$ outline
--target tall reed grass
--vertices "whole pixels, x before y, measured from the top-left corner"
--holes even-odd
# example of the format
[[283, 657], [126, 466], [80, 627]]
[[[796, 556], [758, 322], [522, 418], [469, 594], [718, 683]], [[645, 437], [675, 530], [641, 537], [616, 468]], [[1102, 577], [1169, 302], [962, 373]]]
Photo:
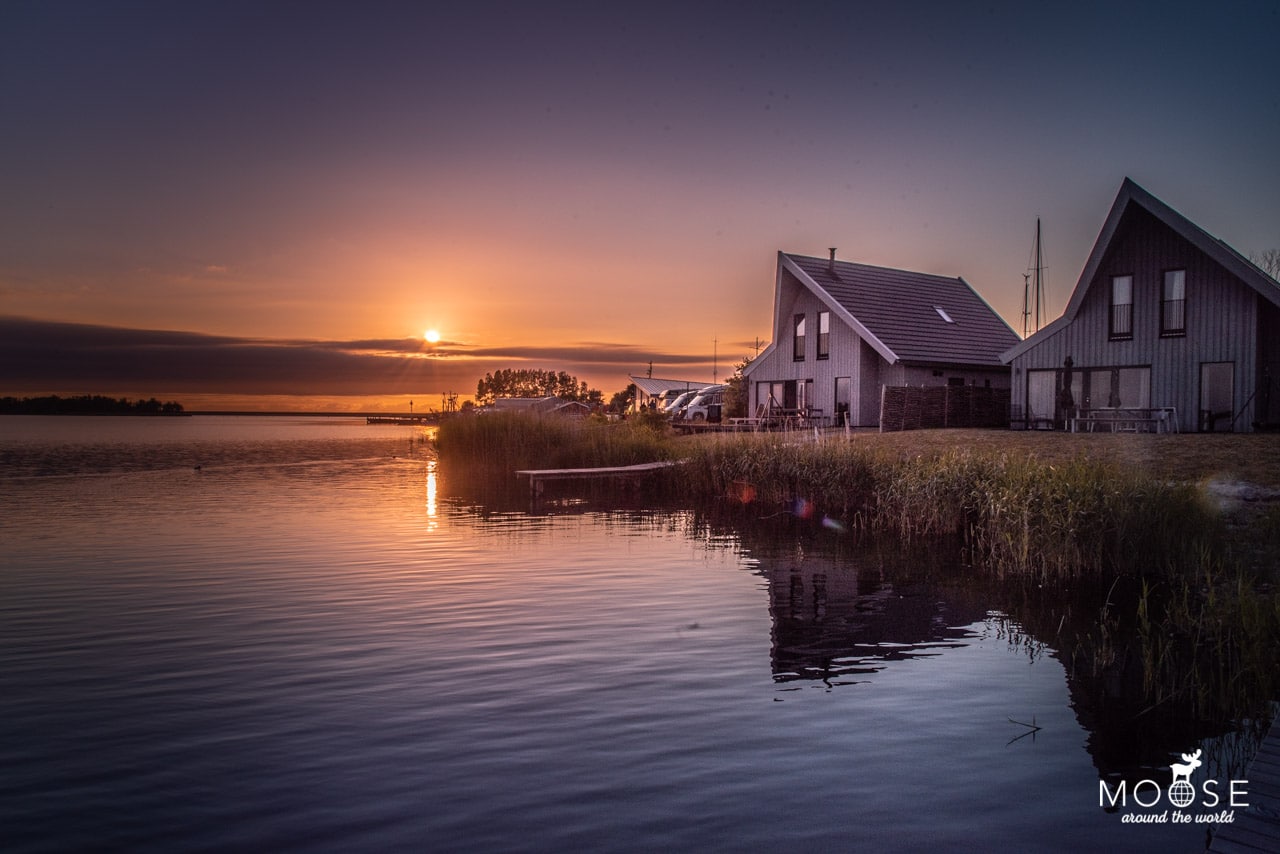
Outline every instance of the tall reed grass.
[[697, 494], [799, 506], [862, 532], [893, 534], [905, 540], [949, 535], [962, 538], [971, 561], [1002, 575], [1024, 575], [1046, 580], [1098, 576], [1114, 571], [1175, 572], [1192, 569], [1203, 551], [1217, 549], [1222, 529], [1216, 513], [1194, 485], [1161, 483], [1118, 465], [1081, 458], [1067, 463], [1046, 464], [1031, 456], [952, 449], [917, 455], [888, 452], [864, 442], [801, 443], [770, 436], [732, 437], [693, 448], [680, 474]]
[[[959, 538], [971, 563], [1001, 578], [1025, 580], [1052, 589], [1087, 587], [1100, 592], [1092, 626], [1067, 655], [1073, 660], [1089, 649], [1095, 674], [1113, 678], [1126, 671], [1126, 661], [1138, 662], [1148, 708], [1177, 709], [1203, 720], [1222, 720], [1264, 709], [1280, 690], [1280, 673], [1274, 651], [1280, 646], [1280, 594], [1252, 577], [1218, 510], [1197, 484], [1156, 479], [1129, 465], [1082, 456], [1048, 463], [1026, 453], [945, 448], [912, 454], [865, 442], [802, 443], [775, 436], [730, 437], [694, 448], [681, 473], [703, 497], [722, 496], [741, 503], [781, 504], [871, 534], [888, 534], [910, 544], [939, 537]], [[1116, 582], [1125, 576], [1140, 595], [1116, 595]], [[1280, 531], [1280, 513], [1264, 517]]]
[[672, 443], [664, 440], [665, 422], [636, 417], [625, 422], [607, 422], [599, 418], [575, 419], [519, 413], [487, 413], [480, 415], [447, 419], [440, 424], [436, 439], [437, 453], [444, 463], [509, 473], [522, 469], [541, 469], [628, 465], [672, 458]]
[[1200, 577], [1144, 582], [1137, 608], [1136, 626], [1142, 658], [1144, 686], [1152, 704], [1176, 702], [1203, 718], [1220, 718], [1231, 709], [1257, 708], [1280, 698], [1280, 674], [1275, 651], [1280, 647], [1280, 595], [1258, 590], [1245, 575], [1215, 562], [1207, 562]]

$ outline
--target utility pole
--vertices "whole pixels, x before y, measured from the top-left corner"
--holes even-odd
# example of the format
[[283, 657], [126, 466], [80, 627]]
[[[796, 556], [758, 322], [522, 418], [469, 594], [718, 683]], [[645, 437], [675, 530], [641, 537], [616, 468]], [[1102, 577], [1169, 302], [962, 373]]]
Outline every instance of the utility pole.
[[718, 380], [718, 338], [713, 338], [713, 384], [716, 384]]

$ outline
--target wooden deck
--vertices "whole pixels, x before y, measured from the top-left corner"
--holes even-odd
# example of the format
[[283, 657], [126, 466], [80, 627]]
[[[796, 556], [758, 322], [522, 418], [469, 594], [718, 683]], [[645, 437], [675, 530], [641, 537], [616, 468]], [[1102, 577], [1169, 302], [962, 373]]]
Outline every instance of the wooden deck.
[[624, 466], [563, 469], [517, 470], [516, 475], [529, 478], [531, 494], [536, 497], [543, 493], [546, 481], [615, 478], [637, 478], [647, 474], [680, 464], [682, 461], [660, 461]]
[[1212, 854], [1255, 854], [1280, 851], [1280, 724], [1273, 723], [1270, 732], [1260, 747], [1243, 779], [1248, 779], [1248, 808], [1236, 810], [1233, 823], [1216, 826], [1208, 851]]

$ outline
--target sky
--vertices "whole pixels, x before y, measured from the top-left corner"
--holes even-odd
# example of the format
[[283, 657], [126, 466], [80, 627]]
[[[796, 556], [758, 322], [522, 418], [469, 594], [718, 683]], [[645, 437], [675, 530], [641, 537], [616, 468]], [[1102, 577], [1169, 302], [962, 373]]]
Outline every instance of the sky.
[[634, 375], [720, 380], [770, 336], [777, 251], [806, 254], [965, 278], [1018, 332], [1037, 216], [1043, 229], [1048, 320], [1060, 315], [1125, 176], [1248, 256], [1280, 245], [1280, 2], [890, 2], [684, 3], [92, 2], [0, 2], [0, 395], [92, 393], [182, 401], [189, 409], [315, 409], [385, 411], [437, 406], [446, 391], [470, 397], [483, 374], [503, 368], [566, 370], [611, 396]]

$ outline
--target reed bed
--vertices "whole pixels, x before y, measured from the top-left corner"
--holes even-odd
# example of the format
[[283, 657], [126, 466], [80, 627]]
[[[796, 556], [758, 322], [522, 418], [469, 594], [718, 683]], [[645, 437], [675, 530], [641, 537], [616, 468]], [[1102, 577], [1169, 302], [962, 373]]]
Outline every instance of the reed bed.
[[895, 535], [905, 540], [942, 536], [962, 538], [971, 561], [1002, 575], [1025, 575], [1042, 580], [1069, 579], [1125, 571], [1175, 573], [1191, 569], [1199, 554], [1217, 549], [1223, 529], [1217, 514], [1194, 485], [1158, 481], [1120, 464], [1081, 457], [1051, 464], [1029, 455], [943, 447], [926, 453], [904, 453], [883, 445], [859, 442], [804, 443], [755, 434], [690, 447], [689, 461], [680, 474], [703, 497], [724, 496], [738, 501], [788, 505], [860, 532]]
[[1137, 606], [1136, 626], [1142, 658], [1144, 687], [1152, 704], [1175, 702], [1190, 709], [1202, 718], [1222, 717], [1224, 710], [1259, 707], [1280, 698], [1280, 681], [1275, 652], [1280, 643], [1280, 596], [1260, 592], [1243, 574], [1208, 561], [1202, 574], [1198, 578], [1145, 581]]
[[[1246, 480], [1263, 487], [1280, 488], [1280, 435], [1262, 433], [1244, 434], [1197, 434], [1105, 433], [1077, 434], [1048, 431], [1018, 431], [983, 429], [950, 429], [883, 433], [854, 433], [852, 441], [900, 455], [934, 455], [960, 447], [985, 455], [1031, 456], [1050, 464], [1068, 463], [1080, 457], [1130, 468], [1159, 480], [1194, 482], [1213, 478]], [[828, 433], [827, 442], [836, 438]]]
[[650, 493], [726, 512], [737, 506], [745, 523], [784, 513], [821, 522], [826, 527], [926, 548], [944, 540], [961, 542], [968, 565], [1042, 591], [1068, 588], [1100, 590], [1088, 628], [1066, 658], [1090, 663], [1095, 674], [1126, 672], [1125, 661], [1139, 661], [1149, 708], [1180, 709], [1218, 719], [1262, 707], [1280, 691], [1280, 672], [1273, 652], [1280, 643], [1280, 596], [1267, 576], [1280, 554], [1280, 508], [1260, 512], [1245, 528], [1222, 512], [1201, 484], [1211, 478], [1245, 476], [1254, 483], [1280, 487], [1280, 445], [1271, 436], [1086, 437], [958, 430], [807, 440], [795, 434], [755, 434], [674, 439], [660, 419], [642, 418], [616, 423], [499, 414], [449, 420], [440, 426], [437, 443], [442, 462], [482, 476], [521, 469], [625, 465], [679, 457], [686, 463], [647, 480]]
[[664, 438], [665, 422], [641, 417], [614, 424], [597, 418], [577, 420], [517, 413], [488, 413], [483, 415], [448, 419], [440, 424], [436, 439], [437, 452], [442, 462], [497, 471], [508, 475], [515, 470], [615, 466], [670, 459], [676, 449]]
[[[987, 443], [946, 443], [924, 442], [841, 440], [817, 443], [776, 436], [732, 437], [691, 447], [683, 473], [704, 497], [723, 496], [742, 504], [784, 505], [801, 515], [914, 544], [941, 537], [960, 539], [969, 563], [1003, 579], [1018, 580], [1046, 590], [1098, 590], [1091, 627], [1066, 656], [1091, 658], [1094, 676], [1112, 678], [1126, 671], [1125, 661], [1139, 663], [1146, 710], [1171, 711], [1217, 721], [1262, 714], [1280, 694], [1280, 673], [1274, 652], [1280, 644], [1280, 596], [1265, 575], [1276, 564], [1257, 560], [1280, 550], [1280, 510], [1260, 513], [1249, 538], [1227, 527], [1227, 519], [1198, 481], [1167, 479], [1132, 461], [1132, 453], [1147, 445], [1113, 443], [1071, 454], [1059, 445], [1049, 460], [1010, 446], [998, 433]], [[1198, 477], [1240, 471], [1249, 461], [1224, 466], [1217, 445], [1188, 458]], [[1271, 448], [1251, 437], [1250, 448]]]

